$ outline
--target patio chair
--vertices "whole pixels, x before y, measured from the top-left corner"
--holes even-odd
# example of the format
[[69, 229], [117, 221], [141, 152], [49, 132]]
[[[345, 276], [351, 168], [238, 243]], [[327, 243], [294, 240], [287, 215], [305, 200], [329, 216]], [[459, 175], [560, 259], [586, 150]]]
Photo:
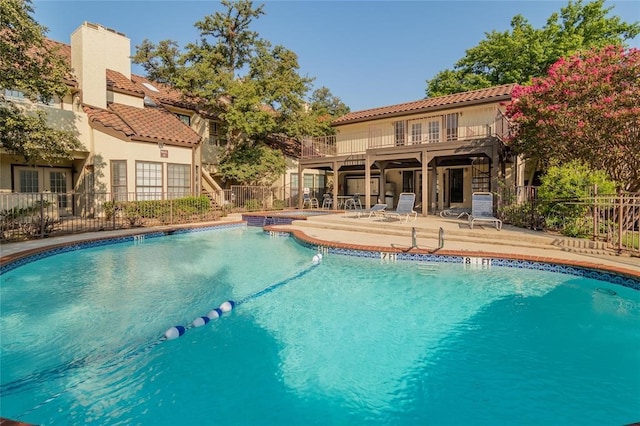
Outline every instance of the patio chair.
[[325, 209], [331, 209], [333, 205], [333, 199], [332, 194], [326, 193], [323, 196], [322, 208]]
[[378, 216], [383, 216], [387, 206], [387, 204], [379, 203], [381, 204], [376, 204], [371, 207], [370, 209], [366, 209], [358, 211], [358, 213], [357, 217], [363, 217], [370, 218]]
[[351, 198], [346, 200], [345, 202], [344, 209], [346, 210], [350, 210], [357, 209], [362, 210], [362, 204], [360, 200], [360, 195], [359, 193], [355, 193]]
[[472, 210], [469, 216], [469, 225], [470, 229], [473, 229], [474, 222], [489, 222], [494, 224], [497, 230], [502, 229], [502, 221], [499, 219], [493, 216], [493, 194], [489, 192], [477, 192], [472, 194]]
[[304, 209], [308, 204], [309, 208], [319, 208], [319, 203], [316, 197], [311, 197], [309, 188], [304, 188], [303, 193], [303, 203], [302, 208]]
[[394, 217], [400, 220], [404, 219], [407, 223], [410, 219], [414, 222], [417, 218], [417, 213], [414, 209], [415, 200], [416, 196], [415, 193], [401, 193], [399, 196], [398, 203], [395, 211], [384, 211], [383, 213], [385, 217]]

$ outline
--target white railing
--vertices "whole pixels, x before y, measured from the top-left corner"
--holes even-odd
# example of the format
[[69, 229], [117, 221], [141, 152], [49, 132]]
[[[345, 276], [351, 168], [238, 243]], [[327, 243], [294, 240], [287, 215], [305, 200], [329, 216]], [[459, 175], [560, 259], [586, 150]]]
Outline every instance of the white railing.
[[401, 140], [397, 139], [391, 130], [383, 133], [379, 128], [368, 131], [345, 133], [339, 133], [335, 135], [319, 137], [309, 137], [304, 139], [302, 143], [301, 158], [307, 159], [336, 156], [344, 156], [364, 154], [368, 149], [406, 146], [449, 142], [466, 141], [491, 137], [504, 138], [508, 132], [508, 123], [500, 113], [493, 122], [468, 123], [450, 131], [448, 137], [444, 129], [440, 128], [436, 139], [428, 134], [423, 132], [417, 139], [413, 134], [408, 134]]

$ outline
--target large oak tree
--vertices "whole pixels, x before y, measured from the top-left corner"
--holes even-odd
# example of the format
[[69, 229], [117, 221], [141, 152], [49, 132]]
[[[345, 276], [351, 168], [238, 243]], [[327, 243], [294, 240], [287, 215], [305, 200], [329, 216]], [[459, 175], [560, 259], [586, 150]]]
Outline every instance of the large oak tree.
[[571, 1], [558, 12], [551, 14], [543, 28], [535, 28], [521, 15], [516, 15], [511, 22], [511, 30], [501, 32], [493, 30], [478, 45], [467, 50], [465, 56], [456, 63], [453, 69], [443, 70], [427, 81], [426, 96], [433, 97], [511, 83], [525, 84], [533, 78], [544, 76], [551, 65], [562, 57], [567, 57], [580, 51], [622, 43], [640, 34], [640, 23], [623, 23], [618, 16], [608, 16], [614, 7], [604, 7], [605, 0], [586, 1]]
[[[227, 149], [221, 158], [219, 170], [223, 177], [246, 183], [262, 181], [267, 177], [284, 171], [285, 164], [283, 156], [272, 155], [262, 144], [270, 134], [282, 134], [295, 139], [317, 133], [317, 128], [324, 125], [306, 105], [305, 98], [311, 86], [312, 79], [300, 75], [297, 54], [283, 46], [274, 46], [251, 29], [252, 22], [264, 14], [263, 6], [255, 7], [250, 0], [233, 1], [222, 0], [223, 10], [206, 16], [194, 26], [201, 32], [198, 40], [186, 46], [184, 52], [180, 51], [175, 42], [168, 40], [155, 44], [147, 40], [138, 46], [134, 61], [142, 65], [151, 79], [170, 83], [204, 108], [220, 118], [227, 143]], [[268, 158], [270, 162], [278, 160], [279, 168], [262, 168], [260, 164], [249, 164], [259, 158]], [[265, 175], [261, 177], [258, 170], [265, 170]]]

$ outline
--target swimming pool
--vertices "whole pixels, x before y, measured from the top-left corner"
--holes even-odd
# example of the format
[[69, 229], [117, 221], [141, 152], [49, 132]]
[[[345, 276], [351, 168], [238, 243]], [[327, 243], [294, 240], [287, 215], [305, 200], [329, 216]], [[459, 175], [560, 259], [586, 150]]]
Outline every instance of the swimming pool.
[[[0, 292], [1, 369], [2, 416], [40, 424], [209, 424], [217, 422], [236, 424], [626, 424], [635, 421], [640, 410], [640, 291], [590, 278], [541, 271], [463, 264], [454, 259], [439, 263], [351, 257], [327, 253], [315, 267], [311, 259], [317, 252], [296, 243], [294, 239], [272, 236], [254, 228], [241, 227], [220, 231], [208, 231], [142, 239], [63, 253], [20, 266], [3, 274]], [[229, 299], [242, 302], [231, 312], [201, 327], [189, 327], [192, 321]], [[188, 326], [182, 338], [163, 341], [162, 334], [174, 324]]]

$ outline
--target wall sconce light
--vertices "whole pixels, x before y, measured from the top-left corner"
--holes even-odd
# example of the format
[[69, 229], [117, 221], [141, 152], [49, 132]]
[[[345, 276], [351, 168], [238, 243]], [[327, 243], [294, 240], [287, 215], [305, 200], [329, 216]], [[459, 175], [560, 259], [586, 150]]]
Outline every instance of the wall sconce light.
[[159, 149], [163, 149], [164, 147], [164, 143], [161, 141], [158, 142], [158, 147]]

